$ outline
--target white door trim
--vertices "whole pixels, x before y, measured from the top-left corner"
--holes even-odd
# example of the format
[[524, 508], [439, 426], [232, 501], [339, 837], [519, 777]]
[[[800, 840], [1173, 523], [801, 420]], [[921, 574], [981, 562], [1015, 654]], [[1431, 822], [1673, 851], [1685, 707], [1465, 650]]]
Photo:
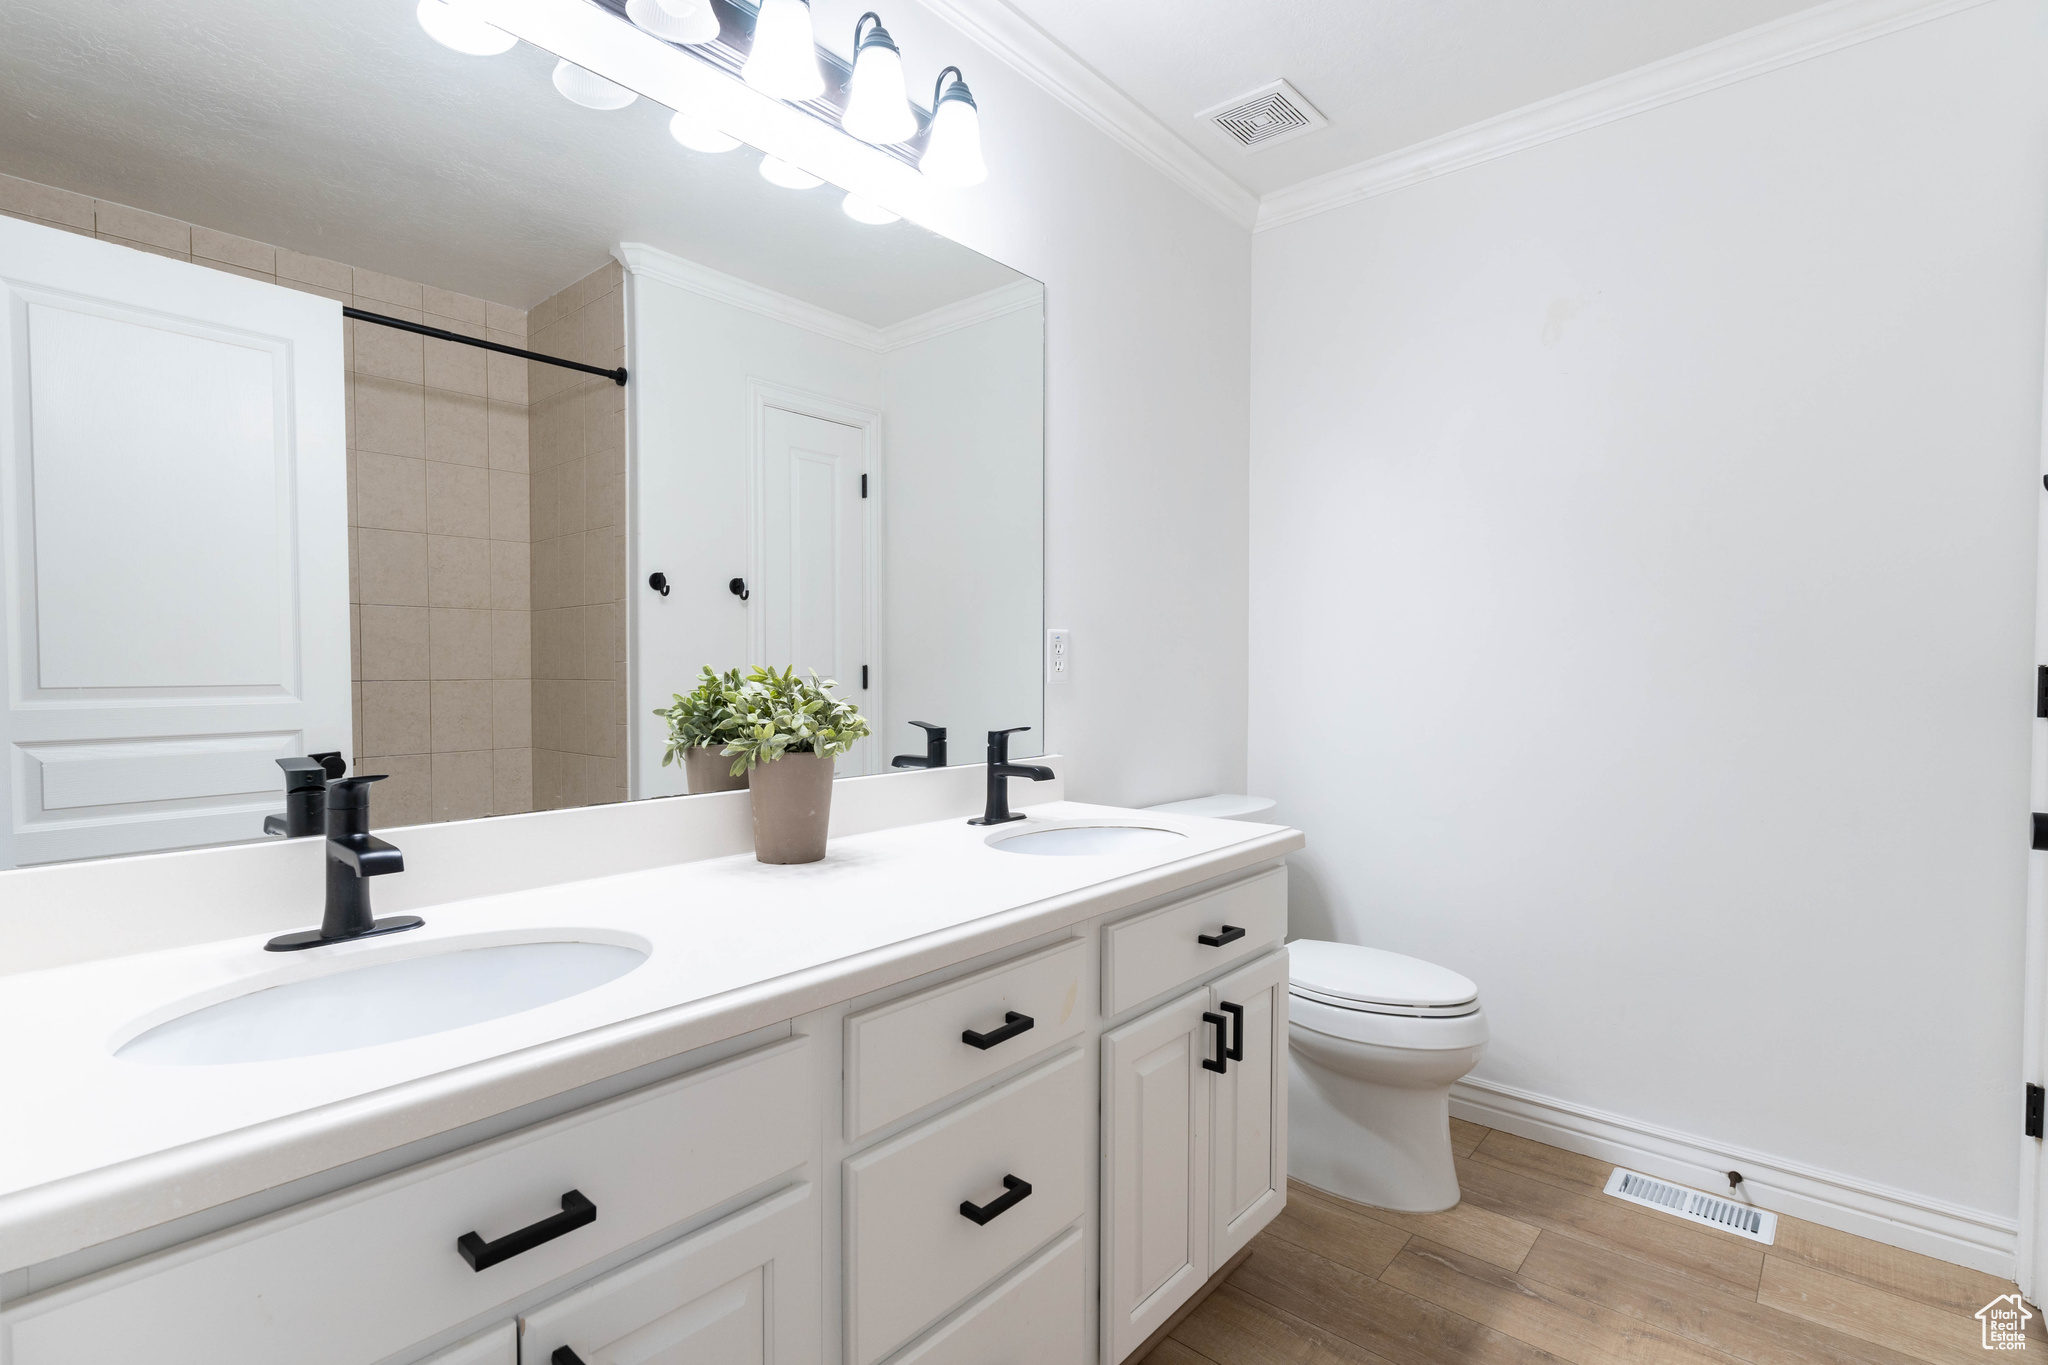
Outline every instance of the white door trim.
[[[2022, 1082], [2048, 1086], [2048, 973], [2048, 867], [2044, 867], [2044, 855], [2037, 852], [2029, 856], [2025, 927]], [[2020, 1134], [2020, 1178], [2017, 1282], [2028, 1300], [2038, 1304], [2048, 1284], [2048, 1198], [2043, 1197], [2044, 1141]], [[2044, 377], [2041, 471], [2045, 485], [2036, 489], [2037, 507], [2036, 663], [2048, 665], [2048, 377]], [[2037, 719], [2032, 727], [2031, 811], [2048, 811], [2048, 721]]]
[[[748, 584], [763, 582], [766, 502], [762, 473], [766, 456], [767, 414], [772, 408], [856, 428], [862, 436], [862, 469], [871, 484], [863, 509], [863, 653], [871, 684], [863, 694], [856, 679], [839, 679], [842, 691], [853, 694], [873, 733], [854, 752], [876, 755], [887, 732], [883, 613], [884, 594], [884, 557], [880, 551], [885, 528], [881, 493], [884, 469], [883, 412], [874, 408], [750, 375], [748, 382]], [[764, 614], [749, 600], [747, 608], [749, 664], [766, 664]], [[871, 757], [866, 768], [880, 771]]]

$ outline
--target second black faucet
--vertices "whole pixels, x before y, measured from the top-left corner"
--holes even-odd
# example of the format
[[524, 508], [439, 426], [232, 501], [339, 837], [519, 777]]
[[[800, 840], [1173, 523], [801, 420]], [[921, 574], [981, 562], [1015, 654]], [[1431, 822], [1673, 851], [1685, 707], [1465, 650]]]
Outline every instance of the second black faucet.
[[1025, 815], [1011, 812], [1008, 804], [1007, 779], [1014, 777], [1040, 781], [1054, 780], [1056, 774], [1052, 769], [1044, 766], [1010, 763], [1007, 752], [1010, 734], [1028, 731], [1031, 727], [1022, 726], [987, 732], [987, 796], [984, 814], [967, 822], [974, 825], [991, 825], [1023, 820]]

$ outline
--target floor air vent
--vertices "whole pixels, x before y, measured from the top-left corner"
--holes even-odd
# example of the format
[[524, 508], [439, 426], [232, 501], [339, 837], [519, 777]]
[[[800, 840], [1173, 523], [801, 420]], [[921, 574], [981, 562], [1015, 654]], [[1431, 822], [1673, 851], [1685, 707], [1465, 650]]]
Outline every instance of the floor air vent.
[[1702, 1225], [1727, 1231], [1765, 1244], [1774, 1243], [1777, 1214], [1731, 1200], [1682, 1187], [1617, 1167], [1604, 1187], [1607, 1194]]
[[1327, 120], [1289, 83], [1281, 79], [1196, 115], [1217, 129], [1246, 151], [1257, 150], [1327, 126]]

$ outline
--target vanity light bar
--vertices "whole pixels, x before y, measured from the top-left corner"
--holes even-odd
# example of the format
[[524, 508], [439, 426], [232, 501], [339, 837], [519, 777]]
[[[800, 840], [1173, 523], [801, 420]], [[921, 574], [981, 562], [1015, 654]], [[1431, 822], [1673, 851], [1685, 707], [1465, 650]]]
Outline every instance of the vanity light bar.
[[[708, 0], [721, 28], [717, 38], [705, 44], [668, 44], [677, 50], [738, 80], [751, 49], [755, 8], [736, 0]], [[784, 102], [836, 130], [840, 129], [851, 86], [852, 67], [846, 60], [821, 45], [816, 50], [825, 83], [824, 93], [814, 99]], [[916, 168], [926, 146], [932, 115], [912, 102], [909, 109], [918, 127], [914, 136], [900, 143], [887, 145], [867, 144], [881, 153]], [[590, 0], [597, 7], [630, 24], [624, 0]]]
[[711, 125], [765, 153], [785, 160], [864, 200], [911, 221], [934, 226], [949, 223], [955, 212], [952, 191], [931, 181], [905, 159], [854, 138], [824, 118], [764, 94], [724, 70], [625, 21], [607, 0], [474, 0], [481, 18], [538, 48], [590, 70], [657, 103]]

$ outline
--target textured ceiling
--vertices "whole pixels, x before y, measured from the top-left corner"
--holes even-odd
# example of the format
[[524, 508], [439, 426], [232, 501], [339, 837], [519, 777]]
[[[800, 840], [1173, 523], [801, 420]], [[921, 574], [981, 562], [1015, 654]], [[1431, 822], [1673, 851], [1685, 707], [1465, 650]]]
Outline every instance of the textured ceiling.
[[525, 308], [600, 265], [616, 241], [641, 241], [880, 327], [1019, 279], [1015, 272], [906, 222], [876, 229], [847, 220], [831, 187], [793, 193], [760, 180], [751, 148], [712, 157], [682, 149], [666, 135], [667, 112], [643, 99], [622, 112], [599, 113], [568, 104], [548, 83], [554, 59], [523, 45], [498, 58], [463, 57], [430, 41], [412, 18], [413, 0], [0, 0], [0, 171], [297, 250]]
[[[1246, 187], [1263, 194], [1423, 141], [1811, 7], [1812, 0], [1361, 0], [969, 0], [974, 5], [1010, 5]], [[1289, 79], [1330, 121], [1329, 127], [1249, 155], [1212, 133], [1194, 115], [1278, 78]]]

